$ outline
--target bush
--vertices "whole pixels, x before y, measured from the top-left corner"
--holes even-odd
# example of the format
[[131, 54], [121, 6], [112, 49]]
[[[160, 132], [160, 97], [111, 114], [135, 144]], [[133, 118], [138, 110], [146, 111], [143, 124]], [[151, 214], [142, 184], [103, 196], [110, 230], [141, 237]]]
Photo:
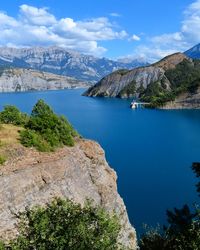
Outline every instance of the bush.
[[47, 104], [43, 100], [39, 100], [33, 108], [31, 115], [28, 122], [25, 126], [26, 130], [20, 133], [21, 143], [25, 146], [29, 147], [32, 146], [36, 147], [40, 151], [49, 151], [53, 150], [57, 147], [65, 145], [70, 146], [74, 146], [74, 137], [78, 135], [69, 122], [62, 116], [57, 116]]
[[68, 200], [55, 199], [54, 201], [46, 205], [46, 207], [35, 207], [27, 210], [19, 215], [20, 220], [19, 227], [20, 236], [16, 239], [8, 244], [9, 249], [18, 250], [39, 249], [48, 250], [52, 249], [63, 250], [67, 249], [70, 250], [117, 250], [117, 240], [120, 229], [118, 221], [115, 215], [108, 215], [103, 209], [87, 204], [83, 207]]
[[52, 149], [48, 143], [48, 142], [43, 139], [41, 135], [31, 130], [25, 129], [27, 130], [24, 130], [20, 131], [20, 140], [23, 146], [24, 145], [26, 147], [34, 147], [39, 151], [43, 152], [47, 152], [52, 151]]
[[16, 107], [11, 105], [7, 105], [3, 108], [5, 109], [1, 112], [0, 113], [0, 121], [1, 123], [10, 124], [18, 125], [22, 126], [26, 124], [28, 120], [28, 118], [27, 114], [20, 112], [20, 110]]

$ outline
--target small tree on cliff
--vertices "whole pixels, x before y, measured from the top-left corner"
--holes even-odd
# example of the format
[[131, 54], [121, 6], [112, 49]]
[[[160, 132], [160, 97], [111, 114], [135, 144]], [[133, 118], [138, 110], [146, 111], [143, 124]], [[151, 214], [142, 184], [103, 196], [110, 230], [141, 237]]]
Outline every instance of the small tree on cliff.
[[40, 151], [51, 151], [58, 147], [63, 145], [72, 146], [74, 145], [74, 137], [78, 135], [71, 125], [65, 117], [56, 115], [50, 107], [43, 100], [39, 100], [33, 108], [31, 115], [28, 122], [25, 126], [26, 130], [21, 131], [21, 143], [25, 146], [29, 147], [32, 146], [36, 147]]

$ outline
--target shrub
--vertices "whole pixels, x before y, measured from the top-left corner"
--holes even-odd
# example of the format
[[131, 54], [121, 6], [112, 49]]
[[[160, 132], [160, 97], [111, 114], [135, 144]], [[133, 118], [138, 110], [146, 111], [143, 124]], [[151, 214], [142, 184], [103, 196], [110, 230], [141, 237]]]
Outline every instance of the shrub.
[[115, 215], [110, 215], [102, 209], [98, 207], [94, 207], [87, 203], [83, 208], [80, 205], [68, 200], [55, 199], [53, 202], [47, 204], [46, 207], [35, 207], [28, 209], [24, 212], [19, 214], [20, 221], [19, 228], [20, 236], [9, 244], [9, 249], [17, 250], [40, 249], [48, 250], [51, 249], [57, 249], [62, 250], [66, 249], [71, 250], [113, 250], [117, 249], [117, 240], [120, 229], [119, 223]]
[[25, 126], [26, 130], [21, 132], [20, 139], [22, 144], [28, 147], [32, 146], [36, 147], [40, 151], [48, 151], [53, 150], [57, 147], [65, 145], [70, 146], [74, 146], [74, 137], [78, 135], [71, 125], [67, 120], [67, 119], [62, 116], [57, 116], [53, 111], [43, 100], [39, 100], [33, 108], [31, 115], [28, 122]]
[[34, 147], [39, 151], [43, 152], [47, 152], [52, 151], [52, 146], [51, 148], [47, 141], [44, 140], [41, 135], [31, 130], [27, 129], [25, 130], [20, 131], [20, 140], [23, 146], [24, 145], [26, 147]]
[[22, 125], [22, 126], [26, 124], [28, 120], [28, 118], [27, 114], [20, 112], [20, 110], [16, 107], [11, 105], [7, 105], [3, 108], [5, 109], [1, 112], [0, 113], [0, 122], [3, 123], [7, 124]]

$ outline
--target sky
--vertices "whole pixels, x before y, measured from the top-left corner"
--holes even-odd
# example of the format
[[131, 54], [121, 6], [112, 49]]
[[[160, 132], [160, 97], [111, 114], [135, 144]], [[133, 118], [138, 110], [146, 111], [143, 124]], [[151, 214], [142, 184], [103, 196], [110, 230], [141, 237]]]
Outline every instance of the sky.
[[125, 58], [143, 58], [149, 62], [153, 62], [165, 56], [179, 51], [182, 52], [192, 47], [200, 42], [200, 0], [112, 0], [10, 0], [0, 1], [0, 46], [17, 47], [44, 46], [58, 46], [99, 57], [107, 57], [112, 59]]

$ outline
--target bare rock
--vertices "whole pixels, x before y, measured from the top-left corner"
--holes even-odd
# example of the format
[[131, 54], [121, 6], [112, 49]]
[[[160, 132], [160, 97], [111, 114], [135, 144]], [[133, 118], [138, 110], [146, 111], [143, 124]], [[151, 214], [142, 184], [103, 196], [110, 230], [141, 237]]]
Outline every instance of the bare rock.
[[83, 205], [86, 199], [92, 199], [94, 203], [100, 205], [110, 212], [115, 211], [119, 217], [122, 228], [120, 234], [119, 241], [126, 247], [132, 249], [137, 249], [136, 234], [134, 229], [130, 224], [124, 203], [117, 191], [116, 174], [108, 165], [105, 158], [104, 152], [98, 144], [92, 141], [84, 140], [79, 140], [74, 147], [65, 147], [53, 153], [40, 153], [32, 149], [22, 148], [23, 153], [23, 157], [17, 158], [11, 162], [2, 167], [0, 179], [0, 234], [2, 238], [7, 239], [14, 237], [17, 233], [15, 212], [23, 211], [25, 207], [29, 207], [35, 205], [43, 205], [51, 200], [55, 197], [68, 198]]
[[32, 70], [31, 69], [15, 68], [9, 68], [7, 69], [3, 69], [0, 76], [0, 92], [14, 92], [31, 91], [54, 90], [63, 89], [80, 88], [87, 87], [88, 85], [71, 77], [62, 76], [44, 72]]

